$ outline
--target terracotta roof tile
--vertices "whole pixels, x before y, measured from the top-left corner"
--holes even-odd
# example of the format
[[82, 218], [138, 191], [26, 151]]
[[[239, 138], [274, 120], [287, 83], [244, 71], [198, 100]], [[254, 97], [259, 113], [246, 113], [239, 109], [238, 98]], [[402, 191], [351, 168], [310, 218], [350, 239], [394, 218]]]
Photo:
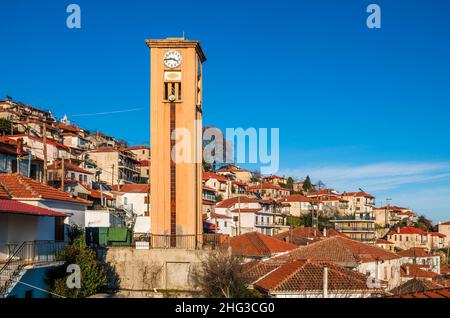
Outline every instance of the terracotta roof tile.
[[298, 259], [310, 259], [322, 261], [328, 261], [347, 266], [355, 266], [360, 263], [373, 262], [377, 260], [388, 260], [402, 258], [398, 255], [378, 247], [351, 240], [347, 238], [337, 236], [322, 240], [307, 246], [303, 246], [291, 251], [285, 255], [278, 257], [281, 259], [289, 259], [293, 260]]
[[7, 213], [20, 214], [40, 216], [64, 217], [66, 217], [66, 214], [47, 209], [32, 205], [19, 202], [14, 200], [10, 200], [0, 199], [0, 213]]
[[124, 184], [124, 185], [117, 186], [119, 185], [114, 185], [111, 187], [113, 191], [121, 192], [126, 193], [148, 193], [150, 189], [148, 184]]
[[398, 295], [390, 296], [392, 298], [450, 298], [450, 288], [441, 288], [443, 289], [438, 289], [426, 291], [424, 292], [410, 293]]
[[289, 243], [283, 242], [272, 237], [255, 232], [248, 233], [237, 236], [230, 239], [230, 245], [234, 253], [242, 256], [251, 257], [269, 257], [275, 254], [285, 252], [296, 248], [297, 246], [293, 244]]
[[93, 202], [78, 198], [74, 198], [69, 194], [37, 181], [19, 174], [0, 174], [0, 185], [7, 194], [8, 192], [9, 198], [16, 199], [39, 199], [39, 198], [80, 203], [89, 205]]
[[254, 284], [255, 288], [261, 289], [272, 293], [299, 292], [323, 292], [323, 277], [324, 267], [328, 267], [328, 290], [331, 292], [347, 292], [356, 291], [377, 292], [375, 288], [372, 289], [367, 287], [367, 278], [364, 274], [338, 266], [338, 265], [326, 262], [307, 260], [298, 260], [284, 264], [280, 266], [262, 278]]
[[232, 207], [240, 201], [240, 203], [258, 203], [258, 200], [254, 198], [244, 197], [246, 196], [242, 196], [240, 197], [235, 197], [224, 200], [217, 203], [216, 206], [220, 208], [230, 208]]

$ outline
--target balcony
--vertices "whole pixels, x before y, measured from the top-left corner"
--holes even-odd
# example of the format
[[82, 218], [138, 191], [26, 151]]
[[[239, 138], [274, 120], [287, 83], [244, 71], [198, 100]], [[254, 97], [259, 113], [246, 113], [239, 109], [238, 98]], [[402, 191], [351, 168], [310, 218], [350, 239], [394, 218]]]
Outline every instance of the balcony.
[[375, 228], [367, 227], [355, 227], [349, 226], [351, 227], [345, 226], [335, 226], [335, 228], [337, 231], [346, 232], [375, 232]]

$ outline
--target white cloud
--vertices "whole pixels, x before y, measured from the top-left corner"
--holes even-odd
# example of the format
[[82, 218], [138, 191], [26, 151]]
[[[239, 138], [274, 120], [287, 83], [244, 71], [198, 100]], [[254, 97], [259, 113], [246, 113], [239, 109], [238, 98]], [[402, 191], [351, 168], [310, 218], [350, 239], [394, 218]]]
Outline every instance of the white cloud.
[[450, 163], [418, 163], [385, 162], [355, 166], [341, 165], [322, 167], [308, 167], [297, 169], [288, 169], [281, 172], [282, 174], [292, 176], [299, 178], [309, 175], [315, 180], [322, 180], [329, 186], [339, 190], [349, 190], [361, 187], [370, 191], [393, 189], [403, 185], [410, 184], [424, 183], [447, 179], [450, 179]]

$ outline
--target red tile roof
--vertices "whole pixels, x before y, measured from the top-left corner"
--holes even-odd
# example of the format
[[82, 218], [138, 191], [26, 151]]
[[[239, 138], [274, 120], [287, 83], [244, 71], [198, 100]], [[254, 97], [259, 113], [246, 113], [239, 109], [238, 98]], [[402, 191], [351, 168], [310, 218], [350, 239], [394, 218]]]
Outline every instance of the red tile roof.
[[450, 288], [443, 288], [441, 289], [431, 290], [423, 292], [411, 293], [398, 295], [390, 296], [392, 298], [446, 298], [450, 298]]
[[232, 207], [240, 201], [240, 203], [256, 203], [260, 202], [256, 199], [254, 198], [244, 197], [246, 196], [242, 196], [240, 197], [235, 197], [231, 198], [221, 201], [216, 204], [216, 207], [223, 208], [230, 208]]
[[261, 211], [263, 209], [261, 208], [238, 208], [231, 210], [231, 212], [237, 213], [241, 212], [239, 213], [256, 213]]
[[[44, 140], [41, 138], [30, 135], [22, 134], [19, 134], [15, 135], [11, 135], [8, 137], [13, 138], [27, 138], [44, 143]], [[49, 145], [51, 145], [55, 147], [67, 150], [69, 150], [69, 147], [63, 144], [47, 139], [46, 142]]]
[[272, 293], [318, 292], [323, 293], [323, 277], [324, 267], [328, 267], [328, 290], [331, 292], [343, 292], [347, 293], [356, 292], [376, 292], [377, 289], [367, 287], [367, 278], [364, 274], [327, 262], [307, 260], [298, 260], [284, 264], [280, 266], [262, 278], [254, 284], [255, 288]]
[[125, 193], [148, 193], [149, 191], [149, 185], [147, 184], [124, 184], [124, 185], [117, 186], [119, 185], [115, 185], [111, 187], [113, 191]]
[[411, 227], [404, 227], [397, 231], [392, 231], [386, 234], [388, 235], [405, 234], [416, 234], [425, 235], [428, 233], [420, 229]]
[[359, 191], [361, 192], [345, 192], [341, 195], [343, 196], [347, 196], [360, 197], [373, 198], [371, 199], [376, 198], [370, 194], [366, 193], [367, 192], [363, 192]]
[[145, 167], [149, 167], [150, 165], [150, 161], [148, 160], [141, 160], [139, 163], [140, 166]]
[[307, 245], [320, 239], [323, 237], [322, 233], [318, 230], [311, 227], [297, 227], [278, 234], [274, 236], [276, 238], [285, 242], [289, 242], [298, 245]]
[[255, 191], [269, 189], [276, 190], [280, 190], [289, 191], [289, 189], [284, 188], [280, 186], [268, 183], [262, 183], [262, 184], [254, 186], [249, 187], [248, 191]]
[[417, 248], [413, 248], [406, 250], [401, 251], [397, 253], [399, 255], [405, 257], [426, 257], [437, 256], [439, 255], [435, 255], [427, 251], [428, 250], [424, 248], [420, 248], [416, 247]]
[[211, 211], [210, 218], [225, 219], [231, 219], [231, 217], [224, 215], [213, 212], [212, 213]]
[[289, 243], [283, 242], [272, 237], [255, 232], [248, 233], [237, 236], [230, 239], [230, 245], [234, 253], [240, 255], [247, 257], [269, 257], [275, 254], [285, 252], [293, 249], [297, 247], [296, 245]]
[[41, 216], [62, 217], [66, 217], [66, 214], [47, 209], [32, 205], [19, 202], [14, 200], [10, 200], [0, 199], [0, 213], [8, 213], [19, 214], [30, 215]]
[[79, 203], [87, 205], [93, 204], [92, 202], [78, 198], [74, 198], [69, 194], [19, 174], [0, 174], [0, 196], [6, 193], [9, 198], [17, 200], [30, 199], [47, 199]]
[[[88, 174], [93, 175], [93, 173], [76, 165], [65, 160], [64, 165], [64, 170], [67, 171], [73, 171], [85, 174]], [[59, 162], [54, 161], [50, 166], [49, 164], [48, 169], [53, 170], [61, 169], [61, 162], [57, 161]]]
[[409, 277], [420, 278], [427, 279], [425, 278], [433, 279], [435, 278], [439, 275], [433, 272], [429, 271], [428, 271], [420, 267], [419, 265], [415, 264], [405, 264], [401, 266], [401, 268], [400, 273], [402, 277]]
[[109, 200], [113, 200], [113, 196], [110, 195], [106, 193], [102, 193], [98, 190], [94, 189], [88, 189], [90, 190], [90, 194], [89, 196], [95, 199], [101, 199], [103, 195], [103, 198]]
[[314, 200], [312, 199], [299, 194], [293, 194], [283, 199], [282, 202], [314, 202]]
[[376, 244], [393, 244], [393, 243], [385, 239], [377, 239], [376, 242]]
[[413, 278], [400, 285], [389, 291], [391, 294], [396, 295], [411, 293], [423, 292], [431, 290], [440, 289], [445, 287], [441, 285], [431, 281], [422, 279], [415, 279]]
[[220, 182], [225, 182], [229, 181], [226, 177], [210, 172], [204, 172], [203, 175], [203, 180], [214, 179], [218, 180]]
[[310, 259], [322, 261], [330, 261], [342, 265], [355, 266], [360, 263], [373, 262], [377, 260], [389, 260], [402, 258], [398, 255], [378, 247], [351, 240], [352, 239], [336, 236], [334, 237], [328, 238], [309, 245], [299, 247], [280, 257], [280, 259], [289, 259], [293, 260], [298, 259]]
[[281, 263], [271, 262], [260, 260], [249, 262], [244, 264], [242, 271], [246, 281], [249, 285], [260, 279], [272, 271], [278, 268], [282, 265]]

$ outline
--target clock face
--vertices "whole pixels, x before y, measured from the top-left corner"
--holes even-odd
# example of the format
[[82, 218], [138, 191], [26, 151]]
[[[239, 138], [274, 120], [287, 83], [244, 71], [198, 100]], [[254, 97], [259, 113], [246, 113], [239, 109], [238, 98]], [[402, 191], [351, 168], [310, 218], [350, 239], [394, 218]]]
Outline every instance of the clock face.
[[180, 52], [174, 50], [170, 50], [164, 53], [164, 63], [167, 67], [171, 68], [174, 68], [180, 66], [181, 62], [181, 56]]

